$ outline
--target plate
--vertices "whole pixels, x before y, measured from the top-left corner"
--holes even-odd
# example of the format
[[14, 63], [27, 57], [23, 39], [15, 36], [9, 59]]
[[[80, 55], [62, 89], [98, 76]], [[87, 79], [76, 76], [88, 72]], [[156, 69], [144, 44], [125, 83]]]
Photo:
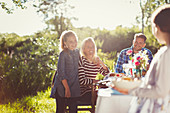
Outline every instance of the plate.
[[118, 87], [116, 88], [124, 89], [128, 89], [128, 90], [139, 87], [141, 85], [142, 81], [140, 80], [134, 80], [136, 81], [132, 80], [134, 81], [124, 80], [116, 80], [114, 81], [113, 82], [114, 86]]

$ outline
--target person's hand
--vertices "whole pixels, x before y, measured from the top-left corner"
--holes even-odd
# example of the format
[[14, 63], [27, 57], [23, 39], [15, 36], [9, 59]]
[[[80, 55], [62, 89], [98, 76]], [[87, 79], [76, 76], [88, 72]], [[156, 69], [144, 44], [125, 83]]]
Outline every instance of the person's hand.
[[64, 84], [65, 92], [65, 97], [67, 98], [71, 97], [70, 87], [69, 89], [69, 87], [66, 79], [63, 79], [62, 82], [63, 86]]
[[93, 80], [93, 83], [96, 83], [101, 80]]
[[150, 65], [148, 63], [146, 69], [149, 70]]
[[96, 60], [99, 65], [103, 65], [104, 64], [102, 60], [101, 60], [99, 56], [98, 57], [97, 55]]
[[95, 58], [95, 63], [98, 65], [96, 66], [100, 66], [101, 62], [100, 58], [97, 56]]
[[97, 66], [101, 66], [105, 69], [107, 69], [107, 68], [101, 59], [97, 56], [95, 59], [97, 64]]
[[65, 96], [66, 98], [70, 98], [71, 96], [70, 90], [71, 89], [67, 88], [65, 90]]
[[123, 94], [127, 95], [128, 93], [128, 89], [122, 89], [115, 87], [113, 88]]

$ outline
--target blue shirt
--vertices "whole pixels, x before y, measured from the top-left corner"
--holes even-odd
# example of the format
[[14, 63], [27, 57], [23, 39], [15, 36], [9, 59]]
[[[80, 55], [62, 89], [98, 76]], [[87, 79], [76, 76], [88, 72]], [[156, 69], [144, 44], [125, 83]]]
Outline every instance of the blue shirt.
[[78, 74], [78, 64], [80, 55], [79, 54], [79, 50], [77, 49], [72, 51], [70, 50], [66, 51], [62, 51], [59, 56], [57, 67], [58, 75], [57, 73], [56, 85], [58, 94], [62, 97], [66, 96], [65, 95], [65, 89], [62, 83], [62, 80], [66, 79], [70, 89], [71, 95], [71, 97], [76, 97], [80, 96], [80, 88]]
[[[129, 59], [130, 61], [129, 55], [125, 55], [128, 53], [125, 53], [129, 50], [132, 50], [133, 51], [133, 45], [132, 47], [124, 49], [121, 51], [119, 56], [117, 62], [115, 69], [115, 72], [118, 73], [125, 73], [123, 70], [123, 64], [129, 63], [128, 62]], [[146, 48], [142, 48], [142, 51], [147, 50], [147, 53], [145, 54], [147, 54], [149, 59], [148, 62], [150, 64], [153, 58], [152, 52], [148, 49]], [[132, 58], [134, 54], [134, 53], [135, 52], [132, 52]]]

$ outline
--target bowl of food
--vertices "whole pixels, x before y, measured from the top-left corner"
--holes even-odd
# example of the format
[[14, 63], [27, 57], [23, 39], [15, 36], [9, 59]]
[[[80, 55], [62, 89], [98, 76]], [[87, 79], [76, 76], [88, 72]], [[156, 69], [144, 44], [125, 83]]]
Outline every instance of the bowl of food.
[[141, 85], [142, 81], [143, 80], [135, 80], [128, 77], [123, 77], [125, 78], [114, 80], [116, 81], [113, 81], [114, 86], [121, 89], [128, 89], [128, 90], [139, 87]]
[[111, 72], [110, 74], [109, 72], [109, 77], [122, 77], [126, 75], [123, 73], [115, 73]]

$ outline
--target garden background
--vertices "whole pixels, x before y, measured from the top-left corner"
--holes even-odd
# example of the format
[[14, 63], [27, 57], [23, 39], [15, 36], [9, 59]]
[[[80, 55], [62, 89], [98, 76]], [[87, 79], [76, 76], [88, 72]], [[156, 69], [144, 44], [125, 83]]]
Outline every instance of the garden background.
[[[144, 2], [140, 0], [140, 5], [141, 13], [136, 18], [137, 25], [133, 25], [132, 27], [123, 27], [122, 25], [118, 26], [113, 30], [102, 29], [98, 28], [84, 27], [74, 27], [71, 20], [77, 17], [70, 17], [64, 16], [66, 12], [70, 11], [75, 7], [67, 5], [67, 0], [40, 0], [38, 5], [33, 4], [37, 9], [37, 14], [44, 15], [44, 20], [48, 28], [37, 32], [32, 35], [19, 36], [18, 34], [14, 33], [0, 33], [0, 112], [7, 113], [39, 112], [44, 113], [55, 113], [55, 100], [50, 98], [49, 98], [51, 87], [52, 78], [54, 74], [56, 69], [59, 52], [59, 36], [61, 35], [62, 31], [70, 29], [76, 32], [79, 38], [78, 47], [79, 48], [82, 40], [87, 37], [93, 37], [96, 43], [98, 50], [98, 55], [104, 62], [108, 66], [110, 70], [114, 72], [114, 66], [118, 55], [121, 50], [132, 45], [132, 41], [135, 33], [143, 32], [147, 38], [146, 44], [146, 48], [150, 49], [154, 55], [162, 45], [159, 44], [152, 34], [150, 19], [152, 12], [158, 7], [169, 2], [168, 0], [148, 0]], [[19, 8], [23, 11], [25, 7], [24, 4], [29, 1], [25, 0], [13, 0], [15, 7]], [[0, 2], [1, 10], [3, 10], [7, 13], [11, 14], [16, 11], [8, 7], [4, 2]], [[57, 11], [61, 8], [65, 10]], [[54, 16], [48, 16], [52, 14]]]

